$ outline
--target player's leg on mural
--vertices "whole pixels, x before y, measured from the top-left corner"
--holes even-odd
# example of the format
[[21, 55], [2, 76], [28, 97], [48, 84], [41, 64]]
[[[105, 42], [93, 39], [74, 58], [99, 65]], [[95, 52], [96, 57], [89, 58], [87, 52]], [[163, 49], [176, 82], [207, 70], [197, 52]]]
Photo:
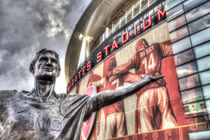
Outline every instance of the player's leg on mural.
[[[149, 89], [145, 91], [138, 97], [137, 106], [137, 112], [138, 132], [146, 132], [154, 130], [158, 128], [163, 129], [171, 128], [177, 125], [177, 124], [176, 120], [172, 114], [172, 111], [170, 107], [167, 90], [166, 87], [158, 87], [160, 88], [155, 88]], [[160, 115], [160, 117], [157, 116]]]
[[125, 119], [124, 112], [117, 112], [107, 115], [106, 121], [105, 136], [106, 139], [116, 137], [124, 136], [126, 134], [125, 131], [126, 133], [125, 128]]

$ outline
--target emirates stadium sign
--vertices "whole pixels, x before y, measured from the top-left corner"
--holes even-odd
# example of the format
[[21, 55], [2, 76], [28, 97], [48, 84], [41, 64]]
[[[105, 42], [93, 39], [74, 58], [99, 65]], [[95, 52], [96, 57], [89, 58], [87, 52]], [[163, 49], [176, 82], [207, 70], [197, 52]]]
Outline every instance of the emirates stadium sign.
[[[135, 18], [133, 19], [136, 20], [141, 19], [139, 24], [138, 24], [134, 22], [130, 23], [130, 22], [117, 31], [104, 41], [85, 61], [77, 70], [74, 74], [74, 75], [69, 84], [68, 83], [67, 93], [69, 93], [74, 85], [78, 83], [78, 81], [88, 73], [93, 68], [103, 60], [106, 58], [111, 54], [116, 51], [127, 43], [134, 38], [140, 35], [152, 27], [160, 23], [161, 22], [166, 19], [166, 13], [165, 8], [161, 8], [163, 9], [158, 9], [157, 12], [152, 15], [150, 15], [146, 18], [142, 18], [141, 14]], [[130, 31], [125, 29], [131, 26], [132, 24], [132, 28]], [[119, 36], [119, 32], [121, 33]]]

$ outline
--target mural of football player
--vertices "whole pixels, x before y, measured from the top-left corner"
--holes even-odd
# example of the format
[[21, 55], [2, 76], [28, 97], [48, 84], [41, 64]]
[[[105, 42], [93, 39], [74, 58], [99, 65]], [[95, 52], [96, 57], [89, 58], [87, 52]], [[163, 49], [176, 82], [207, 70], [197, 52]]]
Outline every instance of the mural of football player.
[[[126, 135], [126, 131], [124, 111], [124, 106], [123, 101], [119, 101], [119, 102], [103, 108], [104, 113], [105, 117], [105, 129], [104, 134], [101, 135], [105, 136], [103, 138], [107, 139], [115, 137], [118, 137]], [[88, 86], [96, 86], [99, 93], [105, 90], [112, 90], [117, 88], [120, 86], [122, 86], [122, 78], [118, 77], [110, 76], [111, 73], [109, 72], [112, 71], [117, 65], [116, 60], [114, 55], [112, 56], [104, 62], [104, 64], [103, 77], [99, 78], [99, 75], [98, 75], [91, 73], [90, 76], [88, 84]], [[100, 130], [100, 128], [99, 127], [97, 136], [104, 132], [99, 132]]]
[[[157, 129], [164, 129], [171, 128], [177, 126], [177, 121], [174, 114], [170, 104], [169, 99], [168, 91], [166, 87], [166, 83], [164, 79], [162, 79], [148, 85], [136, 93], [138, 97], [137, 102], [137, 121], [138, 127], [137, 125], [138, 132], [146, 132], [151, 131]], [[124, 82], [128, 82], [132, 83], [141, 79], [145, 75], [150, 75], [156, 76], [161, 75], [161, 65], [162, 59], [172, 55], [172, 50], [170, 41], [160, 43], [156, 43], [149, 45], [145, 39], [141, 39], [137, 41], [135, 48], [137, 52], [133, 56], [128, 62], [121, 65], [112, 70], [112, 75], [118, 75], [123, 73], [127, 73], [124, 78]], [[135, 69], [135, 73], [127, 72], [133, 68]]]

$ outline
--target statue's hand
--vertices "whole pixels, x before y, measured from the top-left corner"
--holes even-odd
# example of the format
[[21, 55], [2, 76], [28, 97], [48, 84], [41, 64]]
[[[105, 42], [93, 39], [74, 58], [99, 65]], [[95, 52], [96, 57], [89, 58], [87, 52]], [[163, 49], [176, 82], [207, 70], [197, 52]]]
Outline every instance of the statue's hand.
[[151, 81], [156, 81], [165, 77], [164, 75], [158, 76], [152, 76], [142, 75], [142, 77], [141, 75], [142, 79], [149, 79]]

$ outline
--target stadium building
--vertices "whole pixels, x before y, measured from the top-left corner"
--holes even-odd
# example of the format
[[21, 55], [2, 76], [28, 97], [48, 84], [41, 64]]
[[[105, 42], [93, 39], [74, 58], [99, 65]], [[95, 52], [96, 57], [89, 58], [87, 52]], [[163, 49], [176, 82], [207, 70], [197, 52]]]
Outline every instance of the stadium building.
[[90, 119], [84, 123], [82, 128], [81, 139], [89, 138], [94, 140], [111, 139], [117, 140], [126, 139], [152, 140], [157, 139], [164, 140], [169, 139], [173, 140], [182, 139], [210, 139], [210, 34], [210, 0], [106, 0], [92, 0], [77, 24], [72, 35], [66, 52], [65, 69], [67, 84], [68, 82], [67, 93], [69, 94], [73, 93], [93, 95], [106, 90], [112, 90], [122, 86], [128, 85], [140, 79], [145, 75], [156, 76], [161, 75], [165, 75], [164, 79], [159, 80], [146, 86], [135, 94], [127, 98], [112, 105], [105, 107], [92, 115]]

